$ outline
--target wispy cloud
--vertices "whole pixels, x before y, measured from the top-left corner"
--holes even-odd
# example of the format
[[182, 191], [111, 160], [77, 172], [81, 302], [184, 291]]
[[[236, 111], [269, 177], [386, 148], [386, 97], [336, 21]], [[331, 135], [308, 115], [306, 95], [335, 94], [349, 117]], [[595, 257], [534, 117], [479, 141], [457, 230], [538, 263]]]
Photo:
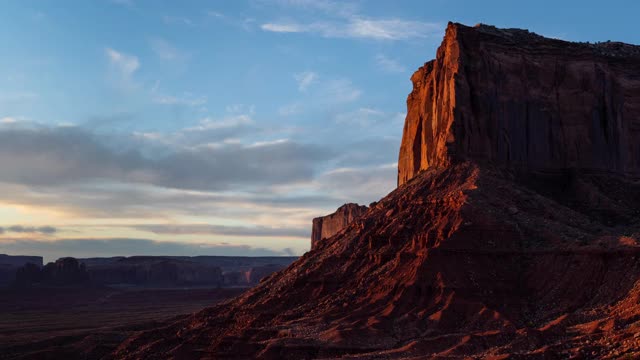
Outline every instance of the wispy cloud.
[[[344, 196], [345, 200], [357, 202], [363, 204], [367, 204], [372, 201], [379, 199], [380, 195], [385, 195], [393, 190], [396, 186], [397, 164], [393, 163], [366, 167], [349, 167], [333, 169], [321, 175], [318, 182], [322, 184], [322, 189], [328, 193], [337, 195]], [[340, 190], [338, 195], [338, 188], [345, 190]]]
[[175, 24], [187, 26], [195, 26], [195, 22], [189, 18], [188, 17], [176, 16], [166, 15], [162, 17], [162, 19], [165, 24]]
[[97, 255], [103, 257], [140, 255], [159, 256], [165, 256], [169, 254], [173, 256], [216, 255], [237, 256], [274, 256], [293, 255], [290, 248], [279, 251], [260, 247], [254, 247], [246, 245], [212, 241], [187, 242], [167, 241], [156, 241], [148, 239], [118, 238], [80, 238], [78, 239], [59, 239], [54, 241], [41, 239], [35, 240], [12, 240], [8, 239], [0, 240], [0, 244], [5, 252], [12, 254], [45, 254], [45, 261], [52, 261], [60, 257], [71, 256], [79, 258], [93, 257]]
[[292, 103], [294, 104], [290, 104], [282, 106], [278, 109], [278, 114], [282, 116], [289, 116], [297, 114], [301, 112], [302, 108], [301, 104], [297, 103]]
[[134, 85], [133, 76], [140, 66], [140, 62], [136, 56], [123, 53], [112, 48], [106, 48], [105, 52], [111, 68], [112, 73], [120, 84], [126, 87], [130, 87]]
[[309, 236], [310, 232], [308, 228], [278, 228], [262, 226], [231, 226], [203, 224], [147, 224], [143, 225], [135, 225], [135, 229], [151, 232], [157, 234], [180, 235], [192, 234], [199, 235], [220, 235], [235, 236], [258, 237], [296, 237], [305, 238]]
[[255, 105], [239, 104], [233, 104], [226, 106], [225, 109], [227, 113], [236, 114], [241, 114], [254, 115], [255, 113]]
[[170, 61], [181, 60], [187, 59], [190, 56], [187, 53], [178, 49], [167, 41], [161, 38], [152, 38], [150, 44], [152, 49], [159, 58]]
[[350, 80], [346, 79], [336, 79], [327, 81], [322, 91], [324, 97], [326, 101], [334, 103], [346, 103], [355, 101], [359, 99], [362, 93], [360, 89], [356, 88]]
[[32, 129], [13, 129], [0, 131], [0, 182], [28, 185], [57, 186], [82, 182], [91, 183], [95, 181], [147, 184], [168, 188], [200, 190], [218, 190], [244, 186], [293, 183], [310, 179], [317, 163], [334, 156], [324, 147], [287, 140], [258, 147], [247, 144], [228, 143], [220, 147], [205, 146], [216, 133], [227, 133], [238, 126], [238, 122], [251, 121], [244, 117], [235, 117], [228, 121], [232, 123], [205, 121], [197, 128], [189, 129], [182, 134], [192, 140], [197, 140], [201, 146], [174, 144], [170, 147], [160, 142], [143, 148], [131, 139], [119, 139], [118, 146], [114, 147], [91, 133], [75, 127], [67, 127]]
[[15, 123], [19, 121], [17, 118], [13, 117], [4, 117], [0, 118], [0, 124], [11, 124]]
[[57, 228], [50, 226], [38, 226], [40, 227], [33, 226], [11, 225], [12, 226], [0, 227], [0, 234], [9, 233], [9, 232], [14, 233], [39, 234], [46, 235], [51, 235], [57, 233]]
[[303, 92], [307, 90], [311, 84], [312, 84], [317, 80], [318, 76], [315, 72], [309, 71], [305, 71], [305, 72], [294, 74], [294, 78], [298, 84], [298, 89]]
[[268, 32], [285, 33], [309, 33], [329, 38], [347, 38], [360, 39], [383, 40], [391, 41], [430, 37], [441, 32], [442, 28], [442, 24], [401, 19], [397, 18], [387, 19], [377, 19], [355, 16], [341, 21], [334, 21], [303, 23], [293, 22], [269, 22], [261, 25], [261, 29]]
[[298, 24], [291, 23], [285, 24], [287, 23], [266, 23], [262, 25], [261, 24], [261, 28], [266, 31], [272, 32], [285, 33], [290, 33], [307, 32], [305, 27]]
[[199, 96], [189, 93], [185, 93], [180, 96], [162, 95], [158, 95], [153, 98], [153, 102], [163, 105], [177, 105], [188, 106], [192, 107], [201, 106], [207, 103], [207, 97], [203, 96]]
[[362, 107], [354, 111], [343, 113], [336, 115], [335, 119], [336, 123], [341, 124], [355, 124], [362, 127], [368, 127], [373, 125], [381, 121], [386, 118], [386, 114], [383, 111], [373, 108]]
[[[294, 79], [296, 80], [299, 92], [308, 94], [314, 97], [314, 103], [323, 105], [349, 103], [357, 100], [362, 96], [362, 91], [357, 87], [353, 83], [349, 78], [329, 78], [323, 77], [321, 80], [319, 75], [314, 72], [307, 71], [300, 73], [294, 74]], [[291, 115], [300, 111], [302, 107], [299, 102], [279, 108], [280, 115]]]
[[217, 11], [211, 10], [210, 10], [206, 12], [207, 15], [214, 18], [223, 18], [226, 16], [222, 13]]
[[378, 54], [375, 58], [376, 63], [379, 68], [384, 71], [389, 72], [395, 73], [400, 72], [405, 72], [407, 69], [396, 60], [388, 57], [382, 54]]
[[357, 12], [360, 6], [357, 3], [345, 1], [321, 0], [276, 0], [275, 3], [280, 6], [284, 7], [305, 9], [311, 11], [320, 11], [331, 15], [345, 17], [351, 16]]
[[246, 125], [251, 125], [255, 123], [248, 114], [239, 114], [220, 119], [216, 119], [209, 117], [200, 120], [199, 125], [185, 129], [187, 131], [195, 131], [212, 130], [228, 128], [238, 127]]
[[227, 25], [243, 29], [245, 31], [251, 31], [256, 27], [254, 26], [256, 19], [252, 17], [242, 16], [244, 17], [235, 17], [231, 15], [223, 13], [214, 10], [210, 10], [205, 12], [208, 18], [219, 22]]

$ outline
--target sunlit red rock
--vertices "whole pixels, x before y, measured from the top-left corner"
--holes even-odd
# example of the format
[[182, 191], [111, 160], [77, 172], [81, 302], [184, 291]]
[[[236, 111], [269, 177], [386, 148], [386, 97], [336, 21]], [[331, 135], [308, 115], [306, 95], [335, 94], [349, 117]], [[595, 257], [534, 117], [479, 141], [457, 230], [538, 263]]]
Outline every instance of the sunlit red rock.
[[320, 241], [331, 237], [344, 229], [352, 222], [366, 212], [368, 208], [354, 203], [348, 203], [340, 207], [333, 213], [322, 217], [314, 218], [312, 222], [311, 249], [315, 249]]
[[412, 75], [413, 89], [407, 100], [407, 115], [399, 158], [398, 184], [402, 185], [422, 170], [435, 166], [446, 166], [451, 156], [502, 165], [521, 170], [554, 172], [567, 168], [640, 175], [640, 49], [636, 46], [611, 42], [595, 44], [569, 42], [541, 37], [525, 30], [503, 29], [482, 25], [471, 27], [450, 23], [435, 60], [428, 62]]

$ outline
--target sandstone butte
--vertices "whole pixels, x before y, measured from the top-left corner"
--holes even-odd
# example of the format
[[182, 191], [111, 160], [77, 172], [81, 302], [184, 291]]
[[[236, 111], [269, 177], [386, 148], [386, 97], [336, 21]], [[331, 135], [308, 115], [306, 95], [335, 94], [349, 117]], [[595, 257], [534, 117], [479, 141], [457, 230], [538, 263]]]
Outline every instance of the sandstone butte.
[[572, 43], [544, 38], [523, 30], [504, 30], [484, 25], [471, 28], [452, 24], [447, 29], [445, 38], [437, 53], [437, 58], [427, 63], [412, 75], [413, 89], [407, 100], [407, 115], [399, 158], [398, 184], [402, 185], [421, 171], [434, 167], [446, 167], [453, 157], [491, 163], [528, 171], [556, 172], [571, 168], [585, 171], [640, 175], [640, 81], [640, 47], [613, 42], [596, 44]]
[[354, 203], [348, 203], [338, 208], [334, 213], [313, 219], [312, 223], [311, 248], [313, 250], [317, 247], [318, 243], [324, 239], [330, 238], [347, 227], [352, 222], [367, 211], [368, 208]]
[[550, 358], [633, 358], [640, 355], [640, 184], [637, 177], [640, 166], [640, 48], [619, 43], [573, 43], [541, 37], [526, 31], [483, 26], [471, 27], [450, 23], [435, 60], [427, 63], [412, 76], [414, 87], [407, 101], [408, 110], [399, 159], [398, 187], [333, 236], [322, 241], [286, 269], [273, 274], [238, 298], [131, 337], [108, 351], [86, 339], [72, 349], [83, 356], [128, 359], [154, 358], [273, 359], [347, 358], [352, 359]]

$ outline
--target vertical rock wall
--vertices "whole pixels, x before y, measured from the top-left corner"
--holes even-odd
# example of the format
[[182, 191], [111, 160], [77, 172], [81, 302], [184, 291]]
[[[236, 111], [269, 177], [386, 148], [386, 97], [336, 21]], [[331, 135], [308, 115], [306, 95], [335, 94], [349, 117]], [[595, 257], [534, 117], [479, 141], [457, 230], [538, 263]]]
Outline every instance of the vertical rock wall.
[[354, 203], [350, 203], [344, 205], [337, 209], [337, 211], [329, 215], [313, 219], [311, 242], [311, 249], [314, 250], [320, 240], [331, 237], [342, 230], [354, 220], [366, 212], [368, 208]]
[[524, 30], [503, 29], [482, 25], [471, 27], [450, 23], [436, 59], [427, 63], [412, 75], [413, 89], [407, 100], [407, 114], [399, 158], [398, 185], [404, 184], [423, 169], [446, 166], [454, 158], [470, 159], [528, 171], [555, 171], [572, 168], [595, 172], [610, 172], [635, 175], [640, 174], [640, 67], [640, 47], [619, 43], [573, 43], [542, 37]]

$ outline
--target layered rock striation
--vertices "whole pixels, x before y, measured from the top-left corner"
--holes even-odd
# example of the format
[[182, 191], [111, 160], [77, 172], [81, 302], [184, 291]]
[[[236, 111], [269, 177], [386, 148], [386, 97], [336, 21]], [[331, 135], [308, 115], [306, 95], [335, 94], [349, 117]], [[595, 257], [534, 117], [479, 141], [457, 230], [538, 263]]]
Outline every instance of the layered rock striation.
[[314, 250], [318, 245], [321, 240], [329, 238], [346, 228], [349, 224], [362, 215], [368, 210], [368, 206], [362, 206], [355, 203], [349, 203], [341, 206], [333, 213], [322, 217], [314, 218], [312, 224], [311, 249]]
[[541, 37], [525, 30], [497, 28], [485, 25], [471, 27], [450, 23], [435, 60], [428, 62], [412, 75], [413, 89], [407, 100], [407, 114], [399, 157], [398, 184], [402, 185], [426, 168], [447, 166], [453, 157], [500, 165], [530, 172], [556, 172], [570, 168], [585, 171], [640, 175], [640, 47], [612, 42], [594, 44], [569, 42]]

